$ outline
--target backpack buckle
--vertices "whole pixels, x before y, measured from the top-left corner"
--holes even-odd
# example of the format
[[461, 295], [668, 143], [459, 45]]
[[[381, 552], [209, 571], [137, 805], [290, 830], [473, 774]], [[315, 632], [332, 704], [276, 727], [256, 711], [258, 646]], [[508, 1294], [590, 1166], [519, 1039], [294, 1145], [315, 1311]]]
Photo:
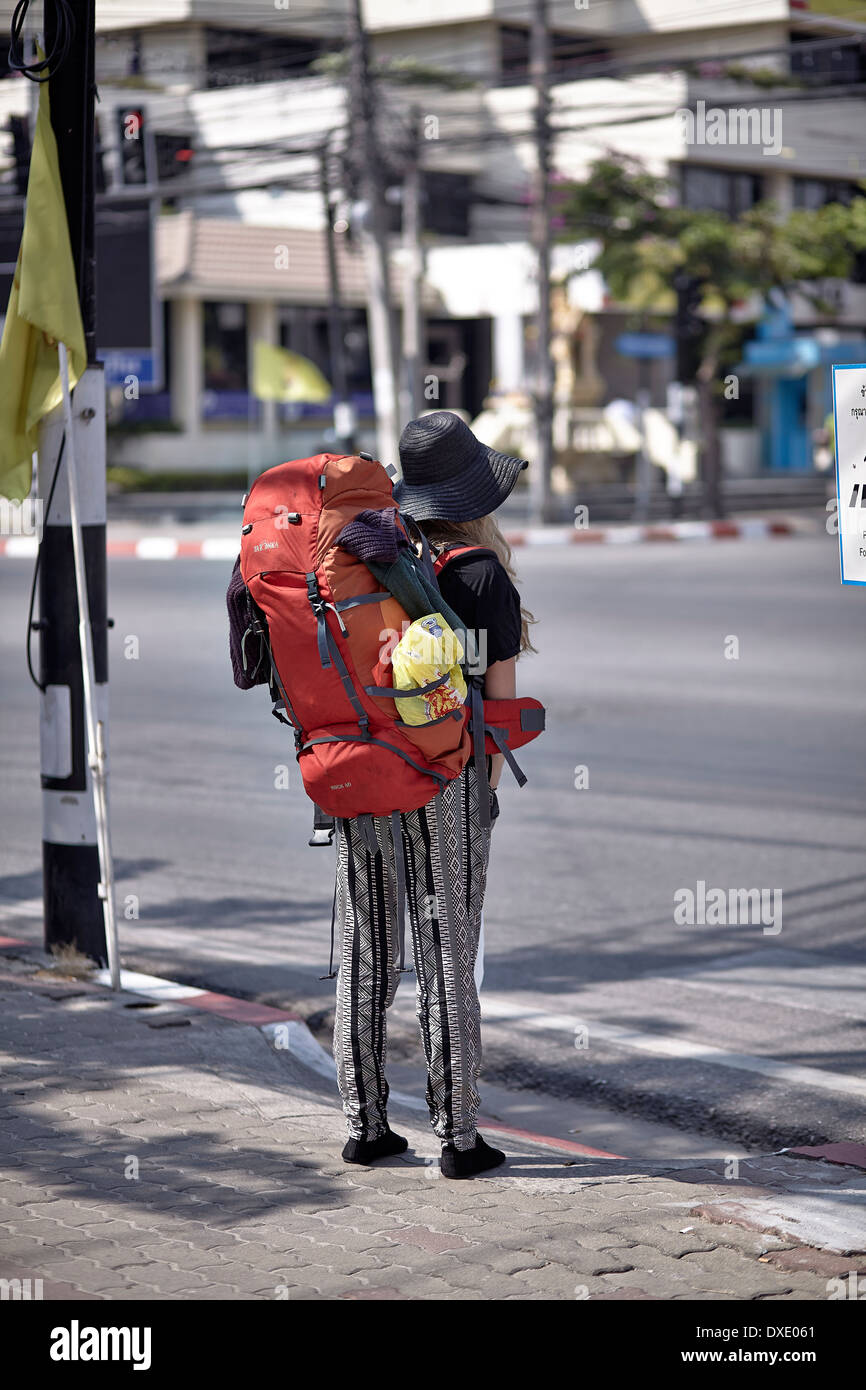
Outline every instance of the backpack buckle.
[[309, 847], [329, 846], [333, 844], [334, 829], [333, 824], [330, 828], [320, 827], [322, 828], [314, 827], [311, 837], [308, 841]]

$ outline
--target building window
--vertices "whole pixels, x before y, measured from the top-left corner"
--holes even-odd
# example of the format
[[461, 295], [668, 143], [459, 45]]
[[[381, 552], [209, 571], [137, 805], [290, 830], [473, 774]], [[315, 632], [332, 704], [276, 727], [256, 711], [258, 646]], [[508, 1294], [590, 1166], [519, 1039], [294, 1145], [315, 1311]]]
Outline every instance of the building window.
[[249, 30], [207, 28], [205, 32], [207, 88], [273, 81], [286, 76], [298, 76], [308, 72], [312, 63], [327, 51], [328, 45], [319, 39], [287, 38]]
[[691, 209], [714, 211], [733, 219], [756, 204], [760, 200], [762, 192], [762, 181], [759, 175], [738, 172], [685, 163], [682, 167], [681, 190], [682, 205]]
[[862, 38], [856, 36], [841, 38], [836, 42], [826, 43], [828, 36], [810, 32], [795, 32], [789, 34], [790, 70], [792, 74], [805, 80], [814, 78], [822, 84], [829, 81], [848, 84], [860, 83], [866, 79], [866, 47]]
[[469, 217], [474, 180], [471, 175], [456, 173], [424, 170], [423, 175], [423, 220], [424, 230], [448, 237], [468, 237], [470, 228]]
[[[325, 309], [312, 306], [285, 306], [280, 311], [280, 345], [313, 361], [333, 386], [333, 366], [331, 358], [328, 314]], [[348, 390], [351, 396], [367, 396], [372, 390], [371, 368], [365, 309], [344, 307], [342, 314], [344, 360]]]
[[[610, 50], [592, 40], [585, 39], [574, 33], [559, 31], [550, 31], [551, 72], [554, 78], [560, 80], [589, 66], [610, 60]], [[521, 25], [500, 25], [500, 67], [503, 81], [507, 83], [524, 83], [529, 79], [531, 58], [531, 32], [529, 27]]]
[[[469, 174], [421, 169], [422, 194], [421, 199], [421, 215], [422, 231], [449, 237], [468, 237], [470, 229], [470, 210], [474, 197], [474, 176]], [[403, 171], [399, 165], [385, 161], [383, 165], [385, 192], [385, 219], [388, 232], [396, 236], [403, 235]]]
[[231, 392], [246, 392], [248, 387], [247, 330], [246, 304], [241, 302], [204, 302], [204, 390], [218, 393]]
[[[796, 177], [792, 179], [793, 187], [793, 205], [795, 209], [817, 210], [834, 202], [846, 206], [850, 205], [855, 196], [863, 196], [862, 190], [855, 183], [845, 180]], [[866, 284], [866, 252], [861, 250], [855, 254], [849, 279], [852, 283], [860, 285]]]
[[855, 192], [855, 187], [849, 181], [841, 180], [799, 177], [795, 176], [793, 180], [793, 206], [799, 209], [816, 210], [832, 203], [850, 204]]

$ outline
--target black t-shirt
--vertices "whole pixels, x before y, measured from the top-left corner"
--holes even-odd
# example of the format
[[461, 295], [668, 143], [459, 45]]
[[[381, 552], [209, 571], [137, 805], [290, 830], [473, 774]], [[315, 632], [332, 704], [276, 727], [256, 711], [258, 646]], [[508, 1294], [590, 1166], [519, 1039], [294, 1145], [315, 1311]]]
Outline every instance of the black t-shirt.
[[457, 556], [446, 565], [438, 575], [439, 587], [447, 603], [462, 620], [467, 630], [467, 639], [476, 641], [477, 663], [471, 663], [482, 671], [496, 662], [515, 657], [520, 653], [521, 633], [520, 598], [503, 565], [491, 552], [474, 555]]

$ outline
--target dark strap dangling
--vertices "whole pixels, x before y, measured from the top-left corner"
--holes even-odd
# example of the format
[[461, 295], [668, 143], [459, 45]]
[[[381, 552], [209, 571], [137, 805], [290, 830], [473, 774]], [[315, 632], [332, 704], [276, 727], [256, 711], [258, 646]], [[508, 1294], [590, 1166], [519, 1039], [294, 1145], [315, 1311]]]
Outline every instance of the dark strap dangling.
[[368, 813], [362, 813], [357, 818], [358, 825], [364, 837], [368, 851], [374, 859], [381, 852], [379, 843], [377, 837], [372, 815]]
[[484, 702], [480, 682], [473, 680], [470, 685], [471, 724], [474, 750], [474, 761], [478, 785], [478, 803], [480, 824], [484, 828], [490, 828], [492, 824], [487, 763], [485, 748], [486, 733], [484, 714]]
[[405, 858], [402, 831], [402, 817], [400, 812], [392, 812], [391, 817], [392, 838], [394, 847], [397, 896], [397, 922], [399, 949], [399, 963], [397, 967], [398, 973], [411, 973], [414, 967], [405, 967], [405, 934], [406, 888]]
[[342, 829], [341, 823], [338, 818], [335, 822], [337, 849], [337, 860], [335, 868], [335, 879], [332, 906], [330, 933], [330, 948], [328, 974], [320, 977], [320, 980], [335, 978], [337, 973], [334, 968], [335, 931], [336, 909], [339, 875], [339, 863], [340, 841]]

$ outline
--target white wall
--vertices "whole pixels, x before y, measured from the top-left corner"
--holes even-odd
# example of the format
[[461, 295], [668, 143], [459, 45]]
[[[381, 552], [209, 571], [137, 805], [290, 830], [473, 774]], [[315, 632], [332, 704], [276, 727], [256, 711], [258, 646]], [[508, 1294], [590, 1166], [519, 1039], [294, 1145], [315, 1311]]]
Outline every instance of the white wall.
[[[690, 0], [589, 0], [583, 8], [576, 0], [549, 0], [549, 16], [552, 27], [587, 35], [637, 35], [657, 30], [671, 33], [788, 21], [788, 0]], [[526, 25], [530, 23], [532, 12], [531, 0], [441, 0], [364, 0], [363, 9], [366, 22], [372, 30], [423, 27], [435, 23], [452, 23], [490, 17], [502, 23]]]
[[492, 75], [499, 68], [499, 38], [497, 26], [489, 19], [482, 22], [453, 24], [436, 22], [435, 26], [406, 28], [398, 31], [372, 32], [371, 47], [376, 57], [382, 59], [411, 59], [423, 64], [452, 72], [459, 68], [460, 73], [477, 74], [489, 84]]

